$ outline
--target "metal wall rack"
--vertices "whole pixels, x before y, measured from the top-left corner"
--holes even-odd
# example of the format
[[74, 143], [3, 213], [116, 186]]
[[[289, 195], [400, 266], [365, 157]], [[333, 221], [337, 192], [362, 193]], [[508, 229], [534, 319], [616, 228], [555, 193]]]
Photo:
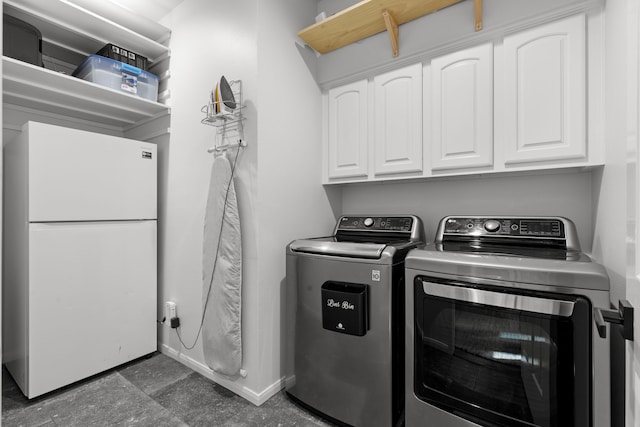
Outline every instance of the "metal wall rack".
[[[216, 127], [220, 142], [208, 149], [209, 153], [226, 151], [224, 150], [240, 147], [246, 147], [246, 143], [243, 138], [243, 130], [242, 123], [245, 119], [242, 113], [245, 106], [243, 102], [242, 84], [242, 80], [233, 80], [229, 82], [233, 95], [235, 103], [235, 108], [231, 109], [225, 105], [225, 101], [230, 101], [223, 99], [216, 101], [214, 93], [212, 90], [208, 103], [201, 108], [201, 112], [206, 116], [201, 121], [203, 124]], [[227, 142], [227, 137], [229, 132], [236, 132], [238, 137], [237, 142]]]

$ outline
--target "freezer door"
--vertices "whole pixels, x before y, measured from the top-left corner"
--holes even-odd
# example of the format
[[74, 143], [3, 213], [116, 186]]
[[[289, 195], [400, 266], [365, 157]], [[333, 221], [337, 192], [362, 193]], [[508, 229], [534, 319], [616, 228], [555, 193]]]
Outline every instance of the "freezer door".
[[157, 347], [157, 256], [156, 221], [30, 224], [29, 251], [30, 256], [28, 302], [28, 394], [30, 398], [58, 388], [155, 351]]
[[34, 122], [30, 122], [25, 125], [23, 136], [28, 144], [28, 194], [30, 222], [55, 221], [81, 221], [135, 219], [157, 219], [157, 154], [155, 144]]

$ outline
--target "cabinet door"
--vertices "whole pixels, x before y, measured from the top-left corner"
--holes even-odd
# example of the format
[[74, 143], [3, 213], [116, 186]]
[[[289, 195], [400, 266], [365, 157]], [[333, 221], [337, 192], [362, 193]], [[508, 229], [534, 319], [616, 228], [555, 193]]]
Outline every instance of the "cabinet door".
[[374, 105], [375, 175], [422, 171], [422, 65], [418, 63], [407, 67], [374, 77], [375, 94]]
[[368, 106], [367, 95], [367, 79], [328, 90], [328, 113], [329, 117], [328, 124], [328, 178], [366, 177], [368, 173], [367, 163], [368, 129], [367, 110]]
[[578, 15], [504, 38], [504, 110], [496, 115], [497, 125], [504, 124], [505, 163], [586, 158], [586, 77], [585, 15]]
[[493, 47], [490, 43], [436, 58], [431, 62], [431, 80], [425, 84], [431, 84], [431, 97], [424, 101], [429, 104], [430, 124], [425, 130], [426, 146], [431, 148], [433, 169], [445, 169], [471, 167], [491, 166], [493, 161]]

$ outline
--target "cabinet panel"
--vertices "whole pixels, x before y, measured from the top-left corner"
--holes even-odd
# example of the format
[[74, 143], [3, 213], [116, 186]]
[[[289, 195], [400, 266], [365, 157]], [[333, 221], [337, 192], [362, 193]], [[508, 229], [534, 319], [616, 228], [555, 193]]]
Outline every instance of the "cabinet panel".
[[507, 37], [504, 41], [504, 109], [499, 116], [504, 127], [505, 149], [506, 164], [532, 161], [569, 159], [586, 157], [586, 107], [585, 103], [586, 77], [585, 15], [579, 15]]
[[363, 80], [332, 89], [328, 92], [329, 114], [328, 125], [329, 129], [328, 154], [329, 163], [328, 178], [358, 177], [367, 176], [367, 146], [368, 142], [367, 121], [367, 81]]
[[422, 171], [422, 65], [418, 63], [404, 68], [374, 77], [375, 96], [374, 105], [375, 175]]
[[425, 83], [431, 85], [431, 98], [424, 101], [429, 104], [430, 121], [425, 131], [426, 146], [431, 148], [433, 170], [468, 167], [492, 166], [493, 161], [493, 125], [493, 48], [491, 44], [484, 45], [436, 58], [431, 62], [431, 80]]

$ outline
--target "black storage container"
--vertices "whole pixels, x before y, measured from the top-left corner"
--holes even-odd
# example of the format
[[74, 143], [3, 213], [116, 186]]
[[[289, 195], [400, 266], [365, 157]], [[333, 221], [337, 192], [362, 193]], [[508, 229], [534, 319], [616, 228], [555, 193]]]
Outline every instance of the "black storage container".
[[26, 22], [7, 14], [3, 14], [3, 55], [42, 67], [43, 66], [42, 55], [42, 36], [40, 31], [32, 25]]
[[102, 56], [112, 59], [134, 66], [148, 72], [148, 62], [147, 58], [122, 47], [109, 43], [100, 49], [96, 54]]
[[337, 282], [330, 281], [323, 284], [321, 288], [322, 300], [322, 324], [323, 328], [332, 331], [351, 335], [362, 336], [366, 334], [368, 327], [368, 285]]

